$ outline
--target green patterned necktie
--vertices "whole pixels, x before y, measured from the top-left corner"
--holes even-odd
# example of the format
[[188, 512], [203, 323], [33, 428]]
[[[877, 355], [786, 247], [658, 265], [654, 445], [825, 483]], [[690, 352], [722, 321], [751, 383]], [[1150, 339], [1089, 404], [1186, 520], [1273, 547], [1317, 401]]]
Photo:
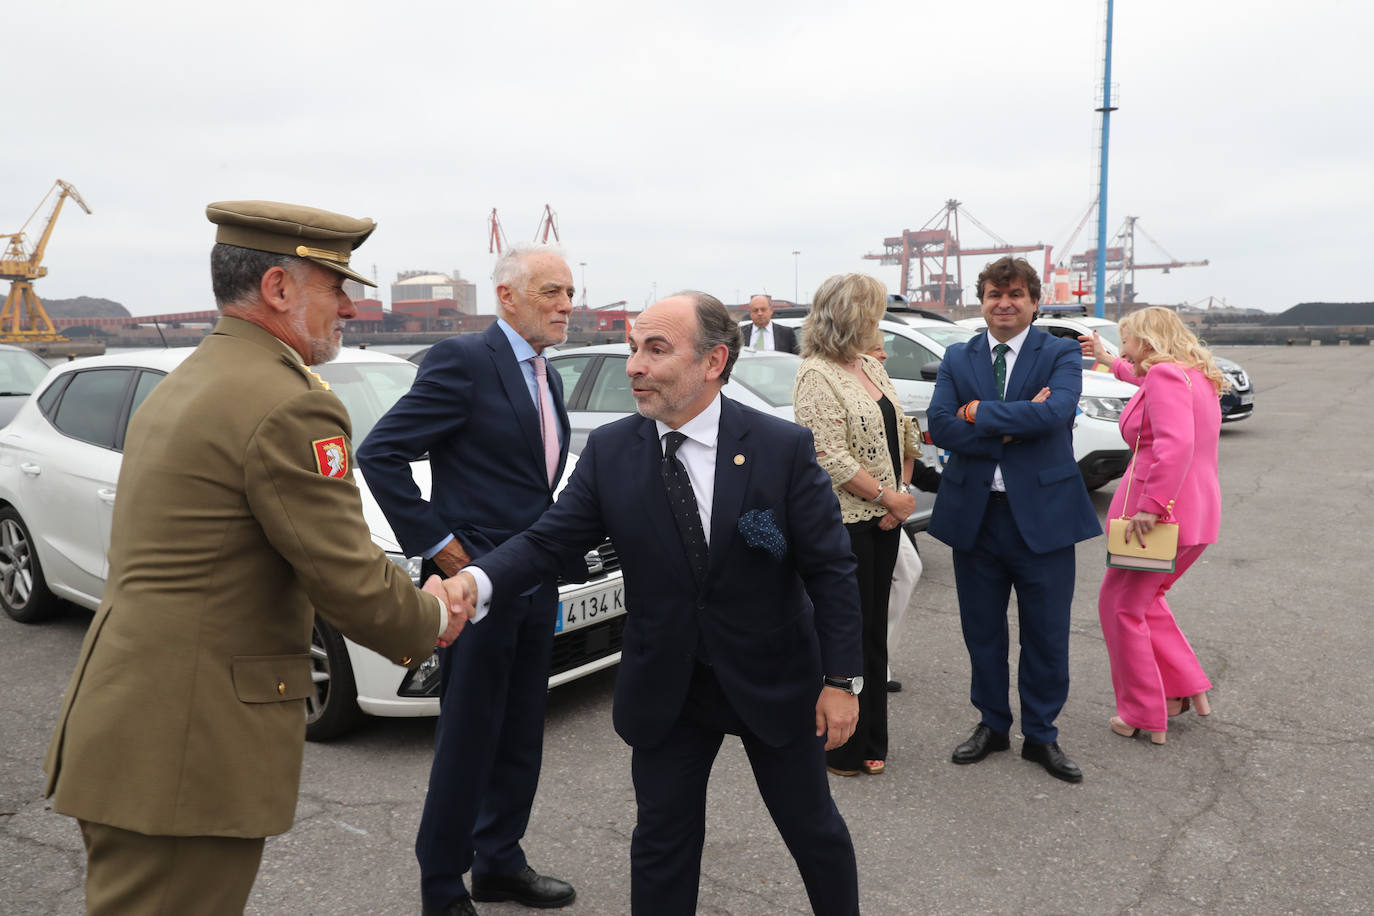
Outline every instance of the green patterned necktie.
[[993, 365], [997, 392], [999, 400], [1004, 400], [1005, 396], [1006, 372], [1006, 363], [1005, 354], [1011, 349], [1009, 345], [1004, 343], [1000, 343], [993, 348], [996, 354]]

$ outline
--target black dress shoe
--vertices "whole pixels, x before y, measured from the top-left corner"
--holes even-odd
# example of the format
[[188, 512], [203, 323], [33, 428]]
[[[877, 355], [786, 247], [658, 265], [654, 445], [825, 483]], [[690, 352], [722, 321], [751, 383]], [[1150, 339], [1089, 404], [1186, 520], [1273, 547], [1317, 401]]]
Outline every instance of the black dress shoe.
[[472, 898], [479, 901], [513, 901], [528, 907], [539, 908], [559, 908], [572, 903], [576, 895], [574, 888], [567, 882], [554, 878], [540, 875], [527, 865], [521, 872], [511, 876], [481, 876], [473, 874], [471, 880]]
[[956, 764], [971, 764], [983, 760], [989, 753], [1008, 750], [1010, 746], [1008, 734], [996, 732], [984, 724], [979, 724], [968, 740], [957, 746], [952, 755], [952, 762]]
[[1081, 770], [1060, 748], [1056, 742], [1041, 744], [1026, 740], [1023, 744], [1021, 755], [1024, 759], [1038, 763], [1054, 777], [1070, 783], [1080, 783], [1083, 778]]
[[890, 693], [896, 693], [902, 691], [902, 684], [900, 681], [891, 679], [887, 681], [886, 689]]
[[443, 908], [434, 908], [427, 906], [422, 906], [422, 916], [478, 916], [477, 911], [470, 897], [465, 896], [453, 901]]

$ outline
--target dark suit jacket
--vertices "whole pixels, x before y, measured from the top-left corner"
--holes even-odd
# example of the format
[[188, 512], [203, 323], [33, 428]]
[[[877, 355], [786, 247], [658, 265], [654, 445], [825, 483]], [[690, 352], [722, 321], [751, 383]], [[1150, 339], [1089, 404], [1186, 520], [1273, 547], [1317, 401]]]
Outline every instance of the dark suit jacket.
[[[1046, 553], [1101, 534], [1102, 530], [1073, 456], [1072, 430], [1082, 386], [1081, 350], [1076, 342], [1059, 339], [1033, 326], [1006, 382], [1005, 400], [998, 401], [987, 332], [947, 349], [927, 413], [929, 433], [938, 447], [950, 450], [929, 527], [929, 534], [959, 550], [972, 549], [984, 514], [995, 467], [1000, 463], [1011, 511], [1021, 535], [1035, 553]], [[960, 405], [980, 398], [974, 425], [955, 416]], [[1034, 404], [1029, 400], [1046, 385], [1053, 391], [1048, 401]], [[1003, 435], [1014, 437], [1004, 445]]]
[[[359, 467], [405, 552], [413, 555], [426, 552], [452, 532], [471, 555], [477, 557], [535, 522], [552, 503], [552, 491], [547, 481], [538, 414], [507, 337], [495, 323], [483, 333], [448, 338], [435, 345], [427, 355], [409, 392], [378, 422], [358, 450]], [[559, 476], [566, 460], [570, 429], [557, 372], [548, 375], [562, 438]], [[428, 452], [433, 480], [429, 501], [423, 499], [408, 464]], [[587, 574], [583, 563], [579, 581]]]
[[[614, 723], [619, 734], [634, 747], [652, 747], [663, 739], [682, 709], [694, 667], [694, 651], [700, 637], [719, 681], [739, 717], [763, 741], [776, 747], [814, 729], [814, 710], [823, 674], [852, 675], [862, 672], [861, 623], [854, 560], [828, 475], [817, 466], [810, 430], [722, 399], [707, 580], [698, 588], [675, 525], [660, 470], [662, 456], [655, 422], [640, 416], [628, 417], [594, 431], [556, 505], [533, 527], [477, 563], [491, 578], [495, 597], [525, 590], [535, 577], [546, 574], [566, 556], [577, 556], [609, 534], [620, 557], [624, 577], [627, 617], [614, 703]], [[747, 544], [737, 525], [742, 514], [754, 509], [771, 509], [788, 546], [782, 560]]]
[[[799, 345], [796, 332], [793, 328], [784, 326], [774, 321], [771, 322], [774, 338], [774, 349], [778, 351], [799, 354]], [[741, 346], [748, 346], [752, 339], [754, 326], [752, 320], [746, 320], [739, 324], [742, 337]]]

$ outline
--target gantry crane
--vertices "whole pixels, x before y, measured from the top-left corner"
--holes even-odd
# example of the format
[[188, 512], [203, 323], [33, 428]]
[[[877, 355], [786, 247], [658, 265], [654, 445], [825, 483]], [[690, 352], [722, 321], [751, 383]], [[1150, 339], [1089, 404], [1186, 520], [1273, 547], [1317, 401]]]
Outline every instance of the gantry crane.
[[[962, 248], [959, 238], [959, 217], [962, 203], [950, 198], [941, 209], [918, 231], [904, 230], [900, 236], [885, 238], [883, 252], [862, 255], [866, 259], [877, 260], [884, 264], [899, 264], [901, 268], [901, 292], [912, 302], [933, 303], [937, 309], [960, 305], [963, 290], [962, 256], [999, 256], [1007, 254], [1045, 250], [1045, 273], [1049, 271], [1050, 246], [1039, 243], [1032, 245], [1012, 245], [995, 234], [964, 209], [962, 214], [994, 241], [996, 245], [980, 248]], [[918, 267], [919, 283], [910, 275], [913, 259]], [[951, 257], [954, 261], [955, 275], [949, 272]], [[927, 268], [927, 259], [933, 263]]]
[[[4, 253], [0, 256], [0, 278], [12, 281], [11, 288], [0, 316], [0, 340], [7, 342], [33, 342], [66, 341], [66, 337], [59, 335], [32, 287], [32, 281], [46, 275], [48, 271], [41, 263], [58, 216], [66, 199], [70, 197], [89, 215], [91, 211], [73, 185], [58, 179], [17, 233], [0, 235], [5, 241]], [[55, 191], [59, 193], [40, 235], [31, 251], [26, 248], [25, 230]]]
[[[1106, 250], [1106, 281], [1104, 286], [1105, 300], [1115, 300], [1120, 313], [1121, 305], [1135, 301], [1135, 270], [1160, 270], [1166, 274], [1174, 268], [1208, 266], [1209, 260], [1182, 261], [1174, 257], [1145, 230], [1136, 216], [1127, 216], [1120, 229]], [[1165, 262], [1153, 263], [1137, 263], [1135, 236], [1138, 231], [1169, 259]], [[1093, 285], [1097, 253], [1095, 248], [1070, 257], [1071, 268], [1086, 272], [1089, 284]]]

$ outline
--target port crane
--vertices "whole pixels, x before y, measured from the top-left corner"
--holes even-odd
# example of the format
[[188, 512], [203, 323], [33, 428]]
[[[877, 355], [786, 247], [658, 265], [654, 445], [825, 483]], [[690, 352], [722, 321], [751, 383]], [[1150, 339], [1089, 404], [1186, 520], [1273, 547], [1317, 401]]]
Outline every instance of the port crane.
[[[496, 208], [493, 208], [487, 220], [488, 226], [489, 253], [500, 256], [509, 245], [504, 229], [500, 221]], [[561, 242], [557, 226], [556, 215], [547, 202], [534, 236], [536, 242], [547, 243], [550, 233], [556, 242]]]
[[[1032, 245], [1011, 245], [966, 211], [959, 200], [951, 199], [918, 231], [904, 230], [900, 236], [885, 238], [883, 252], [864, 254], [863, 258], [901, 266], [901, 292], [913, 303], [933, 303], [936, 308], [951, 308], [961, 304], [963, 290], [962, 261], [963, 256], [995, 256], [1044, 250], [1045, 254], [1044, 273], [1049, 273], [1051, 247], [1038, 242]], [[994, 241], [994, 246], [978, 248], [962, 248], [959, 237], [959, 218], [960, 213]], [[913, 260], [916, 264], [919, 281], [911, 276]], [[954, 261], [955, 274], [950, 273], [950, 258]]]
[[[48, 273], [42, 262], [52, 232], [65, 201], [70, 198], [88, 214], [92, 212], [73, 185], [58, 179], [17, 233], [0, 234], [5, 244], [0, 259], [0, 280], [11, 280], [11, 288], [0, 315], [0, 341], [13, 343], [67, 341], [66, 337], [59, 335], [32, 287], [32, 282]], [[28, 249], [25, 231], [55, 191], [57, 196], [37, 241], [32, 248]]]
[[[1120, 311], [1121, 304], [1135, 301], [1135, 270], [1159, 270], [1167, 274], [1174, 268], [1209, 266], [1209, 260], [1182, 261], [1173, 256], [1146, 231], [1137, 216], [1128, 216], [1106, 250], [1106, 281], [1104, 287], [1105, 298], [1114, 298]], [[1169, 260], [1153, 263], [1141, 263], [1136, 260], [1136, 232], [1143, 236]], [[1096, 248], [1070, 257], [1071, 268], [1086, 272], [1090, 286], [1093, 284], [1097, 254]]]

